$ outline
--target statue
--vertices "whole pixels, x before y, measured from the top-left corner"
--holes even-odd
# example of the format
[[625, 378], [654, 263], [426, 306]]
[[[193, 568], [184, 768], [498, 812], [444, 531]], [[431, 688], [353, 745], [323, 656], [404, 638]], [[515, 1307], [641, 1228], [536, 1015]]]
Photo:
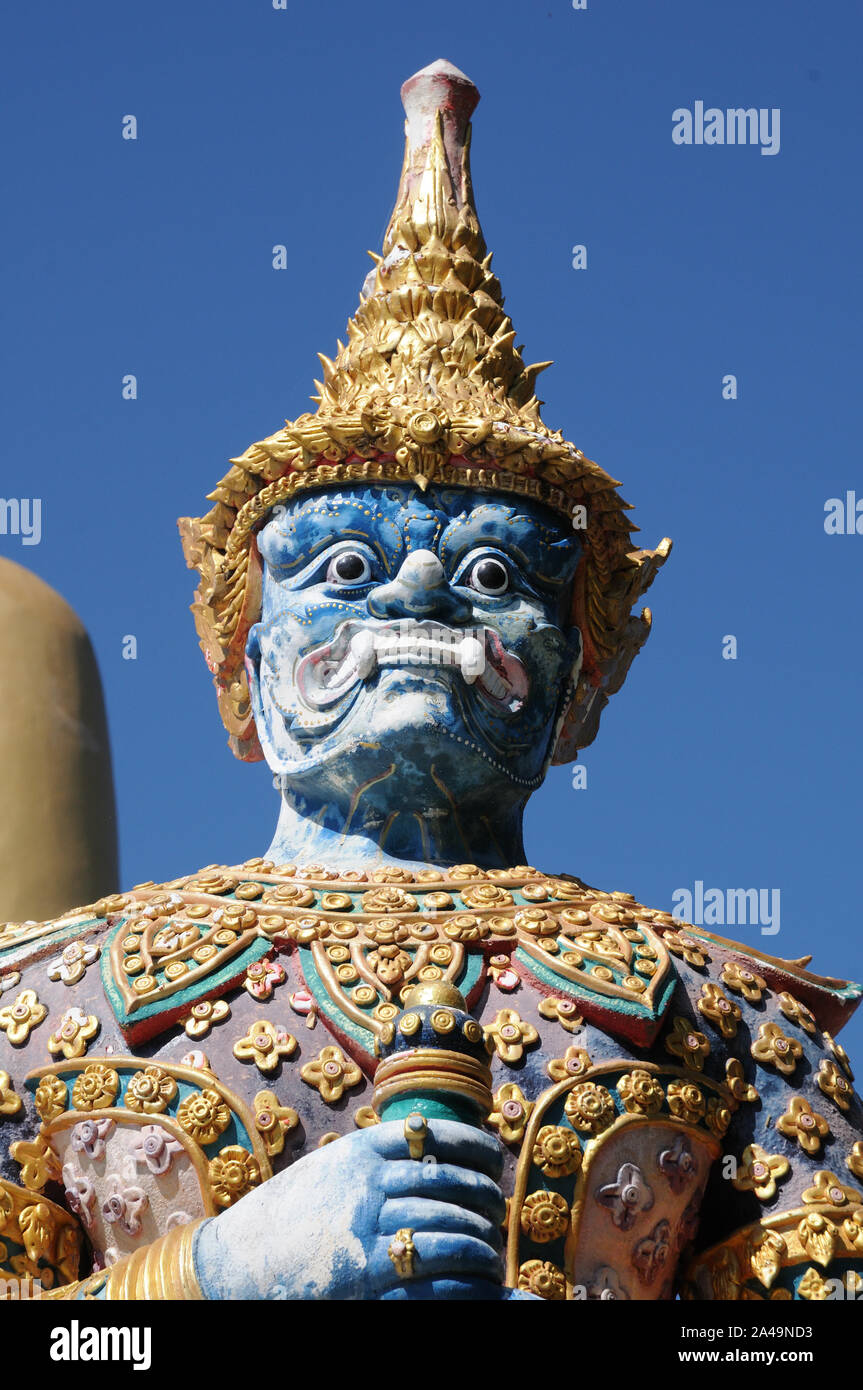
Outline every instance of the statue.
[[520, 817], [552, 761], [567, 762], [594, 738], [601, 713], [649, 632], [650, 610], [631, 615], [670, 549], [636, 550], [617, 483], [540, 419], [533, 366], [523, 364], [476, 218], [468, 168], [469, 119], [479, 94], [459, 70], [437, 61], [404, 84], [408, 144], [396, 204], [383, 247], [334, 362], [324, 358], [316, 408], [234, 459], [205, 518], [180, 522], [187, 560], [201, 575], [193, 612], [234, 753], [268, 761], [281, 796], [278, 829], [265, 856], [112, 895], [44, 924], [6, 925], [0, 938], [0, 1261], [8, 1279], [38, 1281], [44, 1297], [70, 1299], [670, 1299], [820, 1299], [863, 1262], [863, 1127], [847, 1055], [833, 1038], [860, 998], [859, 988], [717, 936], [572, 875], [525, 866]]

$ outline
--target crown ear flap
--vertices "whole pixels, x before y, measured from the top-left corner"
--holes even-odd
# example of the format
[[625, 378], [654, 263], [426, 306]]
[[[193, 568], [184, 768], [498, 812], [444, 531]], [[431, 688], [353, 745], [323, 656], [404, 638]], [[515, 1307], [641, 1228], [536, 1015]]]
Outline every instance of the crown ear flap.
[[241, 761], [261, 761], [264, 757], [254, 718], [246, 664], [246, 644], [250, 630], [260, 620], [262, 595], [262, 567], [256, 535], [252, 535], [246, 553], [241, 591], [222, 610], [222, 623], [232, 625], [236, 613], [236, 627], [222, 630], [230, 639], [214, 675], [221, 718], [228, 733], [231, 750]]

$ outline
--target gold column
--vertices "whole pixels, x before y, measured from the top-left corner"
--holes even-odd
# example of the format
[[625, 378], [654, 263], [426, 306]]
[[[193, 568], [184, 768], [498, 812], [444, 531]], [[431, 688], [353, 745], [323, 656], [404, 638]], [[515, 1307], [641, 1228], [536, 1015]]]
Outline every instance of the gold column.
[[0, 921], [43, 920], [117, 890], [118, 875], [115, 808], [110, 749], [100, 676], [89, 637], [75, 613], [59, 595], [34, 574], [7, 559], [0, 559], [0, 763], [4, 813], [0, 821]]

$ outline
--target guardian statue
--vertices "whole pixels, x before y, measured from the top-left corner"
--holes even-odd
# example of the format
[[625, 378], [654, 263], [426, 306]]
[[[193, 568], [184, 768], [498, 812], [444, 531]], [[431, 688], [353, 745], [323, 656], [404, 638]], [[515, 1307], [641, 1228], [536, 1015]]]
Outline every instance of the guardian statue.
[[334, 360], [324, 359], [315, 408], [233, 459], [205, 517], [180, 521], [185, 556], [200, 578], [193, 614], [234, 755], [267, 761], [280, 796], [279, 822], [267, 853], [112, 895], [44, 923], [7, 924], [0, 933], [0, 1264], [7, 1287], [63, 1299], [537, 1299], [541, 1300], [824, 1299], [863, 1266], [863, 1129], [849, 1061], [835, 1036], [859, 1000], [859, 988], [685, 924], [621, 891], [599, 891], [572, 872], [524, 864], [522, 812], [552, 763], [566, 763], [594, 739], [601, 713], [650, 631], [650, 610], [636, 608], [671, 548], [637, 549], [617, 482], [543, 422], [533, 384], [542, 365], [523, 362], [475, 212], [468, 162], [470, 119], [479, 94], [462, 72], [439, 60], [405, 83], [406, 154], [390, 228]]

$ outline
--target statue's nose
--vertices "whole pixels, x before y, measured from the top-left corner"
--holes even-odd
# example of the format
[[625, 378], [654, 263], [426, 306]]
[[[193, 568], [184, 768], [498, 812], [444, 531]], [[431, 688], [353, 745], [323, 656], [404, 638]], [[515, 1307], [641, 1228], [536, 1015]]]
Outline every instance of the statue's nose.
[[468, 603], [453, 592], [446, 581], [445, 571], [439, 559], [432, 551], [422, 549], [409, 553], [392, 582], [376, 587], [370, 594], [367, 601], [369, 612], [378, 618], [405, 617], [437, 617], [449, 623], [464, 621], [471, 616], [471, 609]]

